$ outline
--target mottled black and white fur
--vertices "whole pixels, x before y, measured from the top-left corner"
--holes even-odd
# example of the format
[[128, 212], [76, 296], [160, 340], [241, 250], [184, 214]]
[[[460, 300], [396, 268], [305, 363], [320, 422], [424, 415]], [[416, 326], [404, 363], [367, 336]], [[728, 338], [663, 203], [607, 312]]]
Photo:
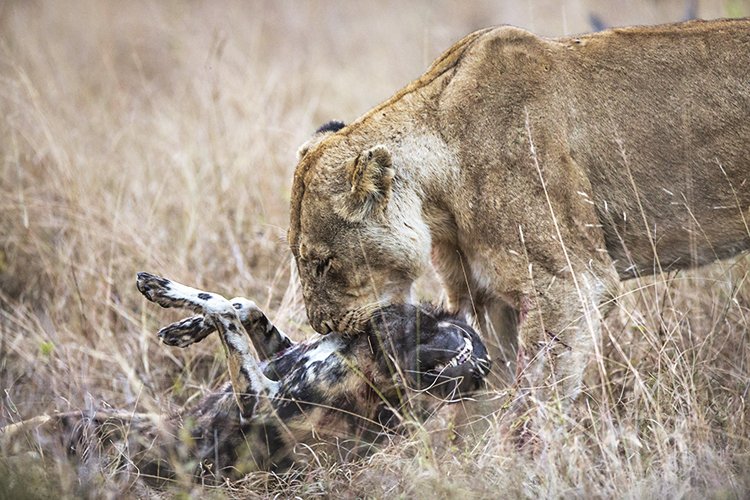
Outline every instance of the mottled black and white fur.
[[[202, 291], [147, 273], [138, 273], [137, 287], [146, 298], [164, 307], [189, 309], [198, 314], [161, 328], [158, 335], [166, 345], [186, 347], [200, 341], [217, 330], [226, 354], [230, 383], [221, 390], [207, 396], [193, 408], [156, 422], [152, 417], [130, 421], [124, 445], [113, 435], [106, 438], [128, 453], [123, 465], [146, 476], [169, 478], [182, 469], [208, 479], [239, 476], [254, 470], [281, 470], [316, 453], [332, 453], [343, 459], [364, 454], [382, 437], [398, 429], [405, 418], [423, 418], [437, 404], [456, 401], [481, 387], [490, 368], [490, 359], [477, 333], [464, 321], [438, 310], [408, 305], [390, 306], [375, 313], [365, 331], [351, 336], [336, 332], [295, 343], [277, 329], [251, 300], [242, 298], [226, 299], [219, 294]], [[66, 426], [78, 429], [69, 439], [69, 448], [80, 453], [84, 436], [100, 438], [108, 412], [98, 412], [83, 420], [64, 415]]]

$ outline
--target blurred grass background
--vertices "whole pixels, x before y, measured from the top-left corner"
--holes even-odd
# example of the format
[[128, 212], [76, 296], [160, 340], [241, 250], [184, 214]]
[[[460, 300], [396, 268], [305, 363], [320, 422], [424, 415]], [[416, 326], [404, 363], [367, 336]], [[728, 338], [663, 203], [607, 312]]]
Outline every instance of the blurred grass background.
[[[449, 2], [445, 1], [59, 2], [0, 1], [0, 377], [0, 426], [46, 412], [108, 406], [144, 411], [170, 411], [196, 399], [225, 379], [219, 343], [212, 338], [195, 350], [175, 351], [160, 345], [153, 332], [174, 316], [147, 306], [134, 288], [134, 272], [145, 269], [231, 296], [241, 294], [255, 299], [281, 327], [299, 338], [309, 333], [284, 240], [296, 148], [323, 122], [336, 118], [349, 122], [423, 72], [434, 58], [469, 31], [495, 24], [513, 24], [549, 37], [585, 32], [600, 27], [750, 15], [750, 1], [594, 0]], [[750, 459], [748, 319], [750, 303], [746, 261], [629, 284], [623, 291], [618, 312], [606, 324], [602, 361], [593, 370], [576, 418], [552, 417], [537, 456], [522, 455], [498, 435], [500, 412], [486, 415], [480, 430], [457, 431], [446, 417], [357, 464], [322, 464], [305, 475], [283, 478], [260, 474], [217, 490], [196, 489], [192, 493], [237, 496], [392, 496], [696, 497], [739, 498], [750, 495]], [[77, 494], [85, 481], [96, 492], [116, 496], [132, 486], [102, 472], [84, 480], [66, 466], [65, 457], [47, 457], [42, 474], [64, 493]], [[420, 287], [426, 298], [441, 298], [429, 278]]]

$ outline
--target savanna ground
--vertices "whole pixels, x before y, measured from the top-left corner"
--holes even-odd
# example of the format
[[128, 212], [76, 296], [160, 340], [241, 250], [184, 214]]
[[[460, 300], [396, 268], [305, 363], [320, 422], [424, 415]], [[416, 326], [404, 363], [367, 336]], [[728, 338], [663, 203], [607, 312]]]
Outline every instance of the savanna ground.
[[[226, 379], [220, 344], [214, 337], [192, 349], [176, 350], [160, 345], [153, 332], [175, 316], [146, 303], [134, 287], [135, 271], [148, 270], [208, 289], [253, 297], [281, 327], [299, 337], [310, 334], [284, 239], [296, 149], [320, 123], [335, 117], [350, 121], [421, 73], [433, 58], [468, 31], [507, 22], [550, 36], [592, 31], [592, 13], [608, 25], [645, 24], [685, 19], [686, 2], [649, 0], [618, 2], [568, 0], [476, 2], [159, 2], [0, 2], [0, 388], [0, 425], [55, 411], [108, 406], [135, 411], [168, 412], [194, 400]], [[740, 498], [750, 496], [750, 346], [750, 264], [743, 260], [627, 284], [605, 329], [599, 358], [590, 364], [585, 392], [570, 417], [561, 417], [551, 405], [534, 454], [519, 450], [500, 433], [501, 409], [485, 413], [471, 430], [453, 425], [446, 411], [408, 437], [394, 440], [366, 460], [345, 464], [323, 460], [294, 475], [251, 474], [239, 482], [212, 488], [181, 482], [172, 490], [212, 496], [483, 497], [691, 497]], [[132, 476], [123, 478], [105, 470], [74, 471], [64, 454], [43, 456], [40, 466], [9, 470], [0, 480], [0, 493], [48, 496], [144, 494]], [[703, 18], [750, 15], [750, 1], [692, 2], [694, 13]], [[424, 298], [441, 300], [433, 280], [427, 279], [419, 287]]]

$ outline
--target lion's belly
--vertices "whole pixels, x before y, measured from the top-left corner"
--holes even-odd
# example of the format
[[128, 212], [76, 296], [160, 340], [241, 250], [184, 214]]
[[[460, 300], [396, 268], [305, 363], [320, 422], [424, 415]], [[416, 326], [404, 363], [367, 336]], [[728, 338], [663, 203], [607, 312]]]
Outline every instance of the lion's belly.
[[598, 216], [603, 228], [607, 249], [622, 277], [701, 265], [731, 256], [750, 248], [750, 158], [747, 154], [747, 145], [750, 140], [750, 101], [743, 112], [726, 113], [723, 123], [709, 125], [696, 121], [683, 128], [677, 136], [674, 130], [659, 130], [656, 119], [629, 134], [623, 134], [618, 142], [592, 134], [586, 152], [575, 151], [576, 160], [587, 172]]
[[648, 237], [627, 237], [622, 242], [618, 241], [609, 246], [610, 255], [613, 259], [618, 273], [622, 279], [628, 279], [641, 275], [655, 274], [661, 271], [669, 271], [705, 265], [722, 259], [729, 258], [750, 249], [750, 239], [746, 236], [717, 243], [702, 242], [703, 235], [694, 233], [685, 233], [656, 240], [655, 246]]
[[[712, 178], [704, 177], [700, 183], [678, 179], [671, 180], [667, 174], [661, 181], [647, 178], [638, 182], [628, 176], [628, 186], [622, 190], [623, 182], [613, 182], [606, 185], [593, 185], [597, 212], [602, 225], [607, 249], [621, 277], [627, 278], [664, 271], [699, 266], [736, 255], [750, 248], [750, 178], [746, 183], [744, 175], [736, 175], [731, 183], [737, 186], [730, 188], [730, 181], [721, 174]], [[750, 176], [750, 168], [743, 166], [743, 170]]]

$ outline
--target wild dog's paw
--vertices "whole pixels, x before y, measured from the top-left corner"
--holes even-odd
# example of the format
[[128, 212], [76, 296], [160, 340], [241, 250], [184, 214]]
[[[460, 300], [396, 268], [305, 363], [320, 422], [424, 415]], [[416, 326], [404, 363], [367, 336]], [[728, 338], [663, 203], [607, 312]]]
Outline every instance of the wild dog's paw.
[[142, 272], [137, 275], [137, 287], [147, 299], [165, 308], [184, 308], [192, 310], [197, 313], [208, 314], [234, 314], [231, 306], [225, 298], [218, 294], [202, 291], [165, 278]]
[[163, 307], [174, 307], [172, 299], [166, 296], [171, 284], [170, 280], [145, 272], [139, 272], [137, 275], [136, 285], [138, 289], [148, 300], [156, 303]]
[[158, 335], [163, 343], [170, 346], [184, 348], [195, 343], [199, 342], [215, 331], [215, 327], [201, 315], [196, 315], [181, 320], [164, 327], [158, 331]]
[[238, 316], [243, 323], [255, 323], [264, 318], [265, 316], [262, 310], [258, 307], [254, 301], [241, 297], [235, 297], [230, 301]]

